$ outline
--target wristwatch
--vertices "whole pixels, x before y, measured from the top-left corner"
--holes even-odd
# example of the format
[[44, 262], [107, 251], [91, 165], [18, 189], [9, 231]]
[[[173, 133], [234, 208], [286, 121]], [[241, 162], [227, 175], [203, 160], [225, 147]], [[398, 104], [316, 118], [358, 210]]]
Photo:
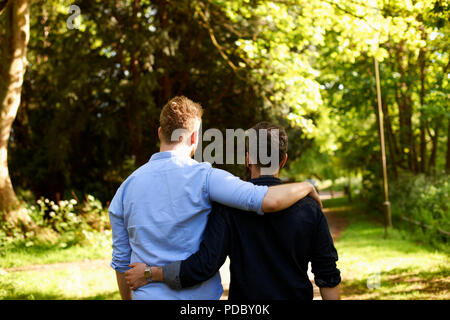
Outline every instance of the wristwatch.
[[145, 268], [144, 275], [145, 277], [148, 282], [152, 282], [152, 276], [151, 267], [148, 265], [147, 264]]

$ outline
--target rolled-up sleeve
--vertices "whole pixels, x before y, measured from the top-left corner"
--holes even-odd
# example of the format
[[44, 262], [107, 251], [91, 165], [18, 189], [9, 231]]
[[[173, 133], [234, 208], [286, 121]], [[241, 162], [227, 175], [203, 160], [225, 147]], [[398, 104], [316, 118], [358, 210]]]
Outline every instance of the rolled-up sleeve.
[[164, 278], [164, 282], [171, 288], [177, 290], [179, 290], [183, 288], [181, 284], [180, 275], [180, 269], [182, 261], [176, 261], [162, 267], [163, 271]]
[[129, 238], [127, 230], [125, 226], [124, 221], [122, 201], [122, 191], [120, 187], [113, 199], [109, 208], [109, 215], [112, 232], [112, 256], [111, 267], [117, 271], [121, 273], [128, 271], [131, 257], [131, 248], [129, 242]]
[[313, 253], [311, 261], [312, 271], [314, 275], [314, 281], [318, 287], [336, 287], [341, 281], [340, 271], [337, 267], [336, 262], [338, 259], [338, 255], [333, 243], [333, 242], [325, 215], [321, 212], [321, 208], [315, 209], [320, 211], [320, 218], [314, 243]]
[[207, 187], [211, 201], [215, 201], [224, 205], [246, 211], [253, 211], [263, 216], [262, 206], [263, 200], [268, 190], [268, 186], [260, 186], [252, 184], [253, 183], [243, 181], [239, 178], [221, 169], [212, 168], [208, 174]]

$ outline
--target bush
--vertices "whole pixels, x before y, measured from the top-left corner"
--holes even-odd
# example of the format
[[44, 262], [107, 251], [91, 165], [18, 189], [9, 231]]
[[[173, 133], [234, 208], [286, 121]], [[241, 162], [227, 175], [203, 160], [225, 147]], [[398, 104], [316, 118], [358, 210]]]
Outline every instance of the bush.
[[[419, 237], [432, 243], [439, 242], [448, 242], [449, 237], [436, 230], [439, 229], [450, 233], [450, 212], [449, 208], [450, 200], [449, 196], [450, 192], [449, 176], [443, 175], [439, 177], [427, 177], [422, 174], [417, 176], [405, 176], [391, 183], [390, 188], [390, 196], [392, 216], [395, 220], [396, 224], [409, 229]], [[408, 223], [401, 219], [402, 216], [420, 223], [422, 226]], [[424, 225], [430, 226], [428, 228], [423, 226]]]
[[360, 195], [362, 201], [370, 207], [379, 211], [383, 210], [382, 205], [383, 201], [384, 203], [384, 199], [383, 182], [382, 177], [375, 175], [372, 171], [367, 171], [362, 174], [361, 191]]
[[0, 228], [0, 250], [10, 245], [23, 247], [38, 246], [50, 246], [69, 247], [76, 244], [82, 244], [89, 243], [93, 237], [93, 233], [110, 229], [107, 210], [103, 208], [101, 202], [89, 194], [81, 204], [76, 199], [67, 200], [63, 200], [56, 203], [48, 199], [41, 198], [34, 204], [24, 204], [20, 210], [24, 210], [33, 221], [36, 227], [32, 230], [25, 230], [19, 226], [10, 225], [5, 223]]

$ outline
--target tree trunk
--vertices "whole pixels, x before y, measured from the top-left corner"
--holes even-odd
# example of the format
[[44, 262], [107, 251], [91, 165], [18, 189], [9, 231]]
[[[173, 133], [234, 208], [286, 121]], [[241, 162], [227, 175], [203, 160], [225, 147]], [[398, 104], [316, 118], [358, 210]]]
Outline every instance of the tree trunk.
[[435, 173], [436, 165], [436, 157], [438, 148], [438, 144], [439, 132], [441, 124], [441, 121], [437, 120], [437, 121], [436, 125], [434, 129], [435, 133], [432, 137], [432, 147], [429, 162], [429, 169], [430, 173]]
[[[135, 162], [136, 166], [140, 166], [148, 161], [148, 155], [143, 145], [142, 122], [142, 103], [136, 100], [140, 83], [139, 56], [139, 51], [137, 44], [133, 43], [130, 48], [130, 63], [129, 68], [131, 72], [132, 84], [132, 90], [127, 100], [127, 104], [128, 124], [132, 141], [132, 152], [135, 157]], [[134, 32], [138, 33], [138, 13], [140, 9], [140, 0], [134, 0], [132, 7], [132, 27]]]
[[14, 212], [18, 202], [11, 181], [8, 169], [8, 144], [12, 125], [16, 116], [20, 103], [22, 84], [27, 62], [26, 57], [26, 50], [29, 37], [29, 14], [30, 0], [17, 0], [13, 1], [9, 1], [1, 18], [6, 20], [5, 27], [0, 40], [0, 100], [1, 104], [0, 117], [0, 212], [9, 213]]
[[420, 98], [421, 109], [420, 118], [420, 155], [419, 172], [425, 173], [426, 167], [426, 139], [425, 135], [426, 125], [426, 118], [424, 114], [425, 100], [425, 66], [424, 57], [420, 57], [420, 75], [421, 79]]
[[420, 134], [420, 153], [419, 172], [421, 173], [425, 173], [426, 163], [426, 148], [425, 129], [425, 120], [422, 111], [421, 115]]
[[[425, 129], [427, 120], [424, 113], [426, 91], [425, 90], [426, 66], [426, 47], [422, 47], [419, 52], [418, 62], [420, 71], [420, 93], [419, 93], [421, 109], [420, 116], [420, 145], [419, 149], [420, 157], [419, 155], [420, 160], [419, 165], [418, 172], [425, 173], [426, 169], [426, 142]], [[425, 42], [427, 38], [427, 34], [423, 30], [425, 26], [421, 25], [422, 34], [421, 35], [421, 39]]]
[[[169, 52], [166, 52], [166, 50], [161, 50], [161, 67], [165, 70], [163, 76], [162, 74], [162, 79], [159, 79], [162, 88], [159, 100], [159, 105], [163, 106], [168, 100], [172, 98], [173, 92], [173, 85], [170, 73], [170, 61]], [[158, 19], [160, 23], [161, 32], [168, 32], [169, 20], [168, 22], [169, 16], [167, 8], [167, 1], [163, 0], [161, 1], [155, 2], [158, 12]], [[161, 43], [161, 47], [167, 46], [168, 44], [167, 40]]]
[[[138, 90], [140, 80], [139, 59], [138, 45], [135, 43], [123, 46], [118, 40], [115, 45], [118, 61], [124, 74], [130, 70], [132, 80], [127, 95], [125, 96], [126, 102], [125, 108], [126, 112], [126, 120], [130, 138], [132, 142], [131, 147], [131, 151], [135, 159], [135, 163], [136, 167], [140, 166], [148, 160], [148, 154], [143, 146], [142, 125], [141, 112], [142, 114], [142, 105], [137, 99]], [[125, 21], [121, 15], [121, 3], [116, 1], [113, 7], [113, 15], [119, 23], [117, 27], [120, 38], [126, 38], [126, 32], [122, 32], [122, 27], [125, 26]], [[132, 27], [134, 32], [138, 32], [139, 25], [137, 16], [141, 8], [139, 0], [133, 0], [133, 4], [131, 8]]]
[[408, 167], [411, 172], [416, 173], [418, 168], [414, 132], [412, 120], [413, 110], [413, 102], [411, 98], [412, 91], [409, 85], [408, 81], [410, 65], [407, 55], [405, 53], [405, 41], [403, 41], [397, 46], [396, 55], [398, 72], [400, 73], [401, 77], [395, 87], [395, 98], [398, 106], [399, 114], [399, 130], [401, 153], [406, 156]]
[[448, 124], [447, 141], [447, 146], [446, 163], [446, 173], [450, 173], [450, 119], [448, 119]]
[[[391, 120], [389, 115], [389, 111], [387, 103], [382, 99], [382, 105], [384, 122], [386, 130], [386, 134], [388, 146], [389, 153], [388, 153], [390, 160], [390, 166], [392, 169], [395, 178], [397, 179], [398, 176], [397, 165], [396, 155], [399, 154], [399, 153], [395, 137], [393, 132]], [[378, 110], [376, 107], [374, 109]]]

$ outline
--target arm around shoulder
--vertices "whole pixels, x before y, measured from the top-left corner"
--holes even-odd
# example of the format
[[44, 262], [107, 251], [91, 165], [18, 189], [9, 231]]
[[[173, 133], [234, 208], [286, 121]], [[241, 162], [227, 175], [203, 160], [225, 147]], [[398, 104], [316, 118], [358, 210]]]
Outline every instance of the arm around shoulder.
[[268, 191], [263, 199], [262, 208], [263, 212], [274, 212], [286, 209], [294, 204], [298, 201], [309, 195], [311, 197], [322, 207], [322, 204], [319, 196], [316, 190], [312, 184], [308, 182], [301, 182], [299, 183], [293, 183], [285, 184], [274, 186], [269, 187]]

